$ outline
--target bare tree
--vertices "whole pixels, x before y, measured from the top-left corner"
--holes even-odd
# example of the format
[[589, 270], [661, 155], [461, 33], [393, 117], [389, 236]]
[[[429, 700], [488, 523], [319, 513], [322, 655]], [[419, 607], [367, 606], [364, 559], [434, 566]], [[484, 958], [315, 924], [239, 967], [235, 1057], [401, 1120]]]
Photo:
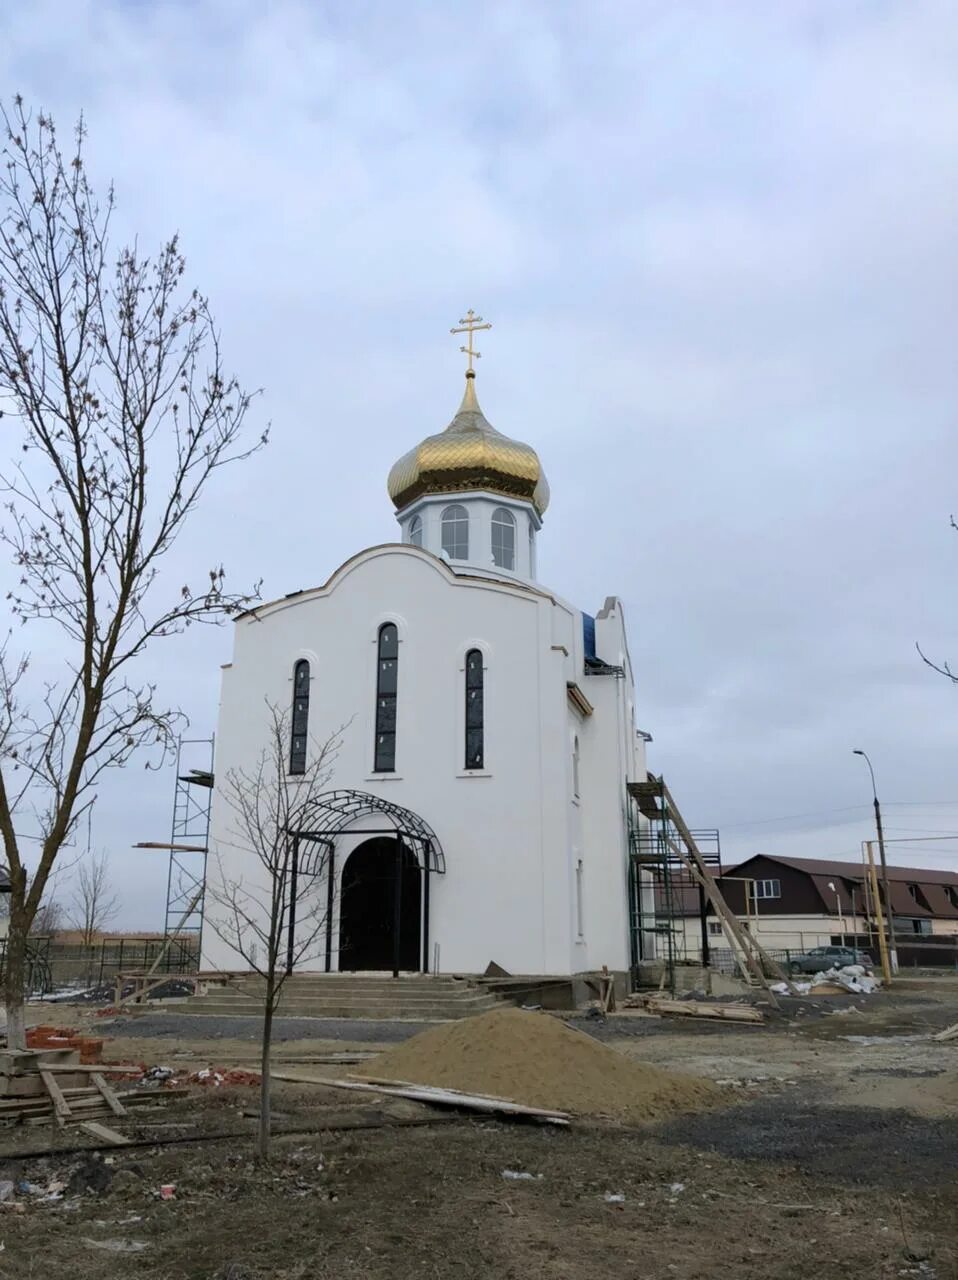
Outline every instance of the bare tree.
[[270, 1141], [270, 1067], [273, 1018], [282, 987], [295, 966], [316, 956], [324, 940], [325, 910], [328, 900], [328, 845], [306, 838], [311, 805], [328, 785], [341, 741], [341, 729], [323, 744], [310, 742], [305, 773], [289, 774], [290, 717], [268, 702], [267, 741], [252, 768], [230, 770], [219, 790], [233, 817], [229, 839], [224, 842], [231, 851], [226, 863], [216, 850], [218, 876], [208, 882], [205, 922], [264, 980], [264, 1012], [261, 1049], [260, 1155], [268, 1158]]
[[[936, 662], [927, 657], [920, 645], [916, 642], [916, 649], [923, 662], [939, 674], [945, 677], [953, 684], [958, 684], [958, 674], [951, 667], [947, 661]], [[948, 518], [952, 530], [958, 531], [958, 524], [953, 514]]]
[[[111, 250], [112, 188], [100, 199], [89, 184], [84, 164], [82, 119], [68, 154], [61, 152], [51, 118], [27, 113], [19, 96], [11, 112], [0, 111], [5, 138], [0, 176], [0, 404], [21, 436], [20, 458], [0, 478], [7, 497], [0, 537], [12, 551], [18, 581], [7, 599], [21, 623], [46, 623], [59, 637], [55, 676], [33, 686], [28, 654], [9, 637], [0, 650], [0, 834], [11, 879], [10, 922], [5, 969], [8, 1043], [23, 1047], [24, 944], [60, 850], [93, 799], [98, 778], [146, 745], [166, 751], [177, 714], [156, 702], [155, 685], [136, 680], [136, 661], [152, 641], [180, 632], [191, 624], [217, 622], [249, 603], [257, 592], [229, 593], [223, 569], [210, 558], [199, 585], [174, 586], [159, 570], [215, 471], [248, 455], [266, 440], [242, 443], [250, 397], [223, 371], [218, 335], [205, 298], [183, 285], [185, 264], [175, 237], [151, 260], [134, 247]], [[38, 860], [29, 878], [14, 822], [24, 807], [33, 811], [41, 832]]]
[[64, 914], [62, 906], [56, 898], [49, 894], [41, 900], [33, 919], [30, 932], [36, 936], [48, 937], [57, 933], [63, 928]]
[[89, 853], [79, 864], [73, 900], [66, 913], [70, 924], [81, 932], [82, 943], [89, 947], [103, 927], [117, 915], [120, 907], [119, 897], [110, 892], [109, 868], [106, 853]]

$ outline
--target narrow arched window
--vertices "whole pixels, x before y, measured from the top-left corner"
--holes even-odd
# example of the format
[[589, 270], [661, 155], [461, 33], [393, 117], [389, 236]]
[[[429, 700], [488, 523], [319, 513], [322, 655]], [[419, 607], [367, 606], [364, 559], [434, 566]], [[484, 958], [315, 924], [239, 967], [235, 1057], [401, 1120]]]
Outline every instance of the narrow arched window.
[[441, 540], [442, 550], [453, 560], [467, 560], [469, 556], [469, 517], [465, 507], [459, 504], [454, 504], [443, 511], [441, 519]]
[[413, 518], [409, 526], [409, 540], [411, 544], [421, 547], [423, 544], [423, 525], [421, 516], [417, 514]]
[[378, 639], [377, 693], [374, 772], [391, 772], [395, 770], [397, 689], [398, 685], [398, 631], [396, 625], [388, 622], [379, 628]]
[[307, 660], [301, 659], [295, 663], [293, 673], [293, 699], [292, 710], [289, 773], [294, 774], [304, 774], [306, 768], [310, 681], [310, 665]]
[[483, 657], [481, 651], [474, 649], [467, 652], [465, 666], [465, 769], [482, 769], [484, 765], [484, 680]]
[[515, 570], [516, 540], [516, 528], [514, 515], [507, 509], [501, 507], [494, 510], [491, 525], [491, 545], [493, 561], [496, 566], [511, 571]]
[[576, 735], [573, 741], [572, 766], [573, 778], [573, 794], [577, 799], [580, 794], [580, 753], [578, 736]]

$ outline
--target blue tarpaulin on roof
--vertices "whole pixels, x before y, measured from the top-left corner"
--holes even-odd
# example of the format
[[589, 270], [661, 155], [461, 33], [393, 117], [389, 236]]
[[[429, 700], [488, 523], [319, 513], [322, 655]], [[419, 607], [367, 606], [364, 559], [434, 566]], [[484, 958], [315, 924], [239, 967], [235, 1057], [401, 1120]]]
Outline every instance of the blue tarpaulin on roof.
[[582, 617], [583, 621], [583, 630], [584, 654], [586, 659], [596, 657], [595, 638], [595, 627], [596, 625], [594, 617], [583, 613]]

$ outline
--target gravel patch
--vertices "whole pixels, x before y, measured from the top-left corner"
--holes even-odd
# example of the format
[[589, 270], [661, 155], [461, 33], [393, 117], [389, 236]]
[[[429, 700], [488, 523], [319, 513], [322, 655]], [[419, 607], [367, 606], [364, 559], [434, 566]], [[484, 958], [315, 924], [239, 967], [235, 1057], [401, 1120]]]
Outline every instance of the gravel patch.
[[958, 1119], [921, 1116], [902, 1110], [826, 1107], [810, 1103], [763, 1098], [749, 1104], [720, 1111], [681, 1116], [657, 1128], [656, 1136], [666, 1144], [686, 1145], [738, 1159], [777, 1162], [805, 1173], [853, 1184], [899, 1189], [941, 1189], [956, 1183], [955, 1152], [958, 1148]]
[[[124, 1018], [105, 1019], [97, 1024], [97, 1031], [107, 1037], [186, 1040], [221, 1039], [246, 1040], [259, 1043], [262, 1031], [262, 1019], [257, 1017], [222, 1015], [190, 1015], [156, 1012], [132, 1020]], [[358, 1019], [333, 1019], [277, 1017], [273, 1023], [273, 1042], [315, 1039], [354, 1042], [398, 1043], [435, 1024], [431, 1022], [401, 1021], [370, 1021]]]

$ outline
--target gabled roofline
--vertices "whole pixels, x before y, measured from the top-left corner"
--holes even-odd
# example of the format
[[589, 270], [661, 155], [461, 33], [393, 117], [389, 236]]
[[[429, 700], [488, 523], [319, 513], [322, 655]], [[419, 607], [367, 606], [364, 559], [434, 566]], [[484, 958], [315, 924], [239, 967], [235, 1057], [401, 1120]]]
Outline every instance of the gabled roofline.
[[[758, 858], [813, 875], [835, 876], [858, 880], [866, 874], [862, 862], [851, 862], [822, 859], [800, 858], [758, 853], [727, 869], [723, 874], [730, 875], [737, 873]], [[958, 872], [949, 870], [894, 866], [889, 865], [887, 869], [889, 880], [922, 884], [958, 885]]]
[[429, 550], [406, 543], [385, 543], [366, 548], [351, 556], [333, 571], [325, 582], [317, 586], [301, 589], [256, 605], [236, 615], [233, 622], [260, 618], [267, 614], [308, 599], [320, 598], [329, 593], [338, 583], [363, 562], [384, 555], [404, 555], [420, 559], [453, 586], [474, 585], [522, 597], [532, 596], [562, 604], [553, 594], [531, 583], [484, 575], [473, 570], [466, 573], [457, 572], [449, 563]]

